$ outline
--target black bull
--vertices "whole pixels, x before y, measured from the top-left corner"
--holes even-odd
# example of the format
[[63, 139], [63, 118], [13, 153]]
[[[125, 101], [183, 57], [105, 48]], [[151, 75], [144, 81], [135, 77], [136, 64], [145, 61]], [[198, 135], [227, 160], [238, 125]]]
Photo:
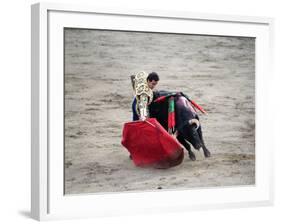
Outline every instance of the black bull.
[[[202, 147], [205, 157], [210, 157], [210, 152], [206, 147], [203, 139], [202, 130], [201, 124], [200, 124], [198, 115], [191, 105], [189, 101], [185, 97], [180, 94], [177, 94], [174, 99], [175, 99], [175, 111], [176, 123], [177, 139], [187, 150], [189, 154], [190, 160], [196, 160], [195, 154], [191, 150], [190, 143], [195, 149], [199, 150]], [[168, 131], [168, 99], [160, 102], [153, 102], [149, 105], [149, 109], [150, 117], [156, 118], [159, 123]], [[154, 100], [162, 96], [165, 96], [171, 94], [171, 92], [163, 91], [154, 92]]]

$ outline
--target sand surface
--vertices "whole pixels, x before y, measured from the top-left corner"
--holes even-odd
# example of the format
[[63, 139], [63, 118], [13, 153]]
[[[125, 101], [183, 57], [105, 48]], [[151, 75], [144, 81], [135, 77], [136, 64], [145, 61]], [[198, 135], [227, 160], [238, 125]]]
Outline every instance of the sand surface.
[[[201, 187], [251, 185], [255, 183], [255, 45], [254, 38], [164, 34], [132, 32], [102, 31], [75, 29], [65, 29], [65, 194], [74, 194], [104, 192], [147, 191]], [[124, 123], [132, 120], [131, 105], [133, 94], [129, 76], [134, 73], [143, 70], [147, 72], [156, 71], [160, 76], [160, 81], [157, 90], [175, 90], [184, 92], [199, 104], [208, 112], [207, 116], [199, 113], [206, 145], [212, 154], [211, 158], [204, 158], [202, 151], [193, 150], [197, 157], [197, 161], [190, 161], [186, 150], [184, 161], [178, 166], [164, 170], [136, 167], [128, 157], [128, 151], [121, 145], [122, 129]]]

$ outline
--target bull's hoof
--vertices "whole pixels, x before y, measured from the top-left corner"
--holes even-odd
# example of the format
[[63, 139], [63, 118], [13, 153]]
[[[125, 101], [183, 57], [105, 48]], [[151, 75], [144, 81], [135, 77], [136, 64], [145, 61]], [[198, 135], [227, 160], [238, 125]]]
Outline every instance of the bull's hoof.
[[193, 161], [197, 160], [196, 159], [196, 157], [194, 153], [193, 152], [189, 152], [189, 158]]
[[206, 158], [211, 156], [211, 153], [207, 150], [205, 150], [204, 153], [204, 155]]

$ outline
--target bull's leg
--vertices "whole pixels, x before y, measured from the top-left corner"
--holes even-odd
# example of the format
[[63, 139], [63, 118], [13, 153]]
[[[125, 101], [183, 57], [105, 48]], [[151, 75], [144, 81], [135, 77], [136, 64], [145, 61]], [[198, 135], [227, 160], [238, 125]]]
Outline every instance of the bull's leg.
[[177, 139], [181, 144], [185, 147], [189, 154], [189, 158], [193, 161], [197, 160], [196, 159], [195, 155], [191, 150], [191, 148], [189, 144], [185, 141], [184, 137], [180, 134], [178, 134]]
[[201, 125], [197, 130], [197, 131], [202, 143], [202, 146], [205, 158], [206, 157], [210, 157], [211, 155], [210, 151], [209, 151], [205, 145], [203, 138], [201, 127]]

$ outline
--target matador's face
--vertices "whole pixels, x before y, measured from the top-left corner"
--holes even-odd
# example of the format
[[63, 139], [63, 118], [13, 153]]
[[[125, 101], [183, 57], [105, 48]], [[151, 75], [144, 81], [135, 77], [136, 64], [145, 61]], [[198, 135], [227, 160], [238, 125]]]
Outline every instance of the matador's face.
[[153, 90], [158, 83], [159, 82], [154, 80], [150, 81], [148, 80], [147, 82], [150, 89]]

